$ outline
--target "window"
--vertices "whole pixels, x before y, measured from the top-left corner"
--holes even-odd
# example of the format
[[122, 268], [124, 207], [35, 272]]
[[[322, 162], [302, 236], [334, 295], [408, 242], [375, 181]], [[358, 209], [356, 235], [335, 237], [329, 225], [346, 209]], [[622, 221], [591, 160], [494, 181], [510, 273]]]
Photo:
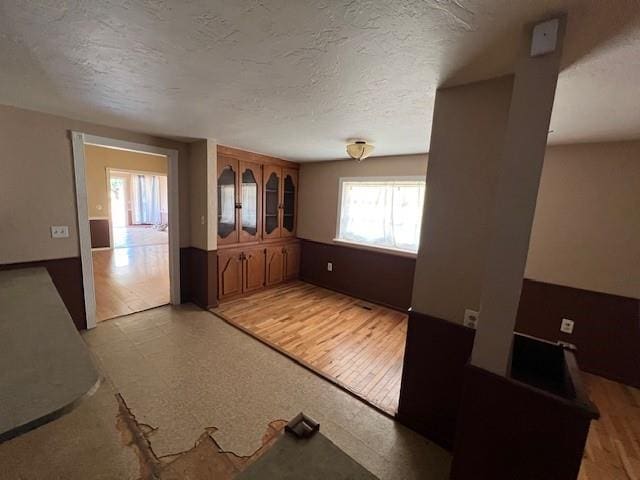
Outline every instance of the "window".
[[338, 217], [337, 240], [416, 253], [419, 244], [425, 188], [424, 178], [404, 177], [396, 178], [340, 178], [340, 197]]

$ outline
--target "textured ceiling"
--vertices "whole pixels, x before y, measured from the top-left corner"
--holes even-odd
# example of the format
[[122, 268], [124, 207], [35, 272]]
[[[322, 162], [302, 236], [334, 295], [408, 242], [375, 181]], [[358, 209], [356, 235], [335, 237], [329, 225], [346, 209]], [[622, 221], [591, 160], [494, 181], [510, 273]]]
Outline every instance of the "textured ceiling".
[[128, 0], [0, 0], [0, 103], [162, 135], [193, 138], [210, 137], [221, 143], [297, 160], [343, 158], [345, 141], [357, 137], [375, 142], [377, 155], [407, 154], [427, 151], [435, 90], [438, 85], [481, 79], [510, 71], [522, 25], [561, 9], [569, 12], [564, 65], [552, 121], [552, 142], [640, 138], [640, 4], [638, 0], [251, 0], [132, 1]]

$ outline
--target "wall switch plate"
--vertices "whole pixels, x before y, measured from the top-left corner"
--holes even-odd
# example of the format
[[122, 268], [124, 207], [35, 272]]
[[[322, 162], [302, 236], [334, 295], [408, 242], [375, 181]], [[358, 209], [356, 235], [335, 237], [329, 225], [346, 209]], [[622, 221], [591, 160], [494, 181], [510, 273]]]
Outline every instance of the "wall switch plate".
[[200, 223], [201, 221], [201, 225], [204, 225], [205, 223], [205, 216], [201, 216]]
[[559, 26], [559, 19], [555, 18], [538, 24], [534, 26], [532, 37], [530, 55], [532, 57], [540, 56], [555, 51], [557, 42], [557, 38]]
[[574, 321], [569, 319], [563, 318], [561, 324], [560, 331], [567, 334], [571, 334], [573, 333], [574, 325]]
[[479, 318], [479, 312], [473, 310], [467, 309], [465, 309], [464, 316], [464, 322], [463, 320], [464, 325], [470, 328], [476, 329]]
[[52, 238], [67, 238], [69, 237], [69, 233], [68, 226], [51, 226], [51, 234]]
[[332, 262], [328, 262], [327, 265], [327, 271], [331, 272], [333, 271], [333, 267]]

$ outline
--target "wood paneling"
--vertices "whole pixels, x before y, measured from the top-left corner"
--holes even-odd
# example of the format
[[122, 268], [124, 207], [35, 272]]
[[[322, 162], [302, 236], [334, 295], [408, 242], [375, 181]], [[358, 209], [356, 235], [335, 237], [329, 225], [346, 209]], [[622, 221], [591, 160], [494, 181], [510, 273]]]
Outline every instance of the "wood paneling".
[[266, 285], [273, 285], [282, 282], [284, 279], [284, 264], [283, 249], [282, 245], [266, 247]]
[[91, 248], [107, 248], [111, 246], [110, 240], [109, 223], [109, 219], [89, 219], [90, 230], [91, 244]]
[[[605, 377], [633, 386], [640, 387], [640, 300], [533, 281], [524, 280], [516, 326], [516, 331], [553, 341], [562, 341], [574, 344], [578, 347], [577, 358], [581, 369]], [[568, 318], [575, 321], [574, 332], [570, 336], [559, 331], [562, 318]]]
[[192, 302], [204, 309], [217, 305], [217, 289], [218, 279], [217, 254], [216, 250], [208, 251], [193, 247], [186, 247], [180, 249], [181, 302]]
[[554, 396], [523, 383], [491, 373], [483, 369], [469, 365], [465, 369], [462, 398], [456, 435], [451, 475], [452, 480], [473, 480], [480, 479], [503, 480], [574, 480], [578, 475], [589, 428], [594, 412], [579, 402]]
[[242, 268], [242, 252], [233, 250], [221, 251], [218, 254], [218, 279], [219, 291], [218, 296], [220, 300], [236, 295], [241, 294], [243, 285], [242, 279], [243, 275]]
[[[302, 246], [300, 278], [305, 281], [366, 300], [406, 311], [410, 307], [415, 265], [415, 259], [387, 253], [361, 249], [335, 244], [326, 244], [302, 239]], [[329, 272], [326, 267], [328, 262], [333, 263], [333, 271]]]
[[405, 314], [381, 306], [364, 304], [361, 300], [298, 281], [283, 284], [248, 296], [222, 303], [213, 311], [248, 332], [387, 412], [394, 413], [397, 407], [407, 322]]
[[42, 267], [46, 268], [53, 281], [53, 282], [76, 326], [80, 330], [86, 329], [86, 317], [84, 303], [84, 294], [81, 261], [79, 257], [66, 258], [7, 264], [0, 265], [0, 270], [24, 268]]
[[[582, 370], [609, 378], [633, 386], [640, 387], [640, 327], [640, 300], [545, 283], [524, 279], [516, 326], [516, 331], [553, 341], [559, 340], [575, 344], [578, 348], [577, 359]], [[402, 309], [410, 307], [415, 265], [414, 259], [338, 245], [302, 240], [302, 253], [300, 278], [308, 282], [381, 304]], [[561, 318], [570, 318], [576, 322], [574, 333], [569, 336], [560, 332]], [[333, 272], [327, 271], [327, 262], [333, 263]]]
[[400, 422], [424, 435], [445, 448], [452, 448], [456, 430], [458, 411], [461, 399], [464, 368], [470, 358], [476, 331], [458, 324], [416, 312], [410, 310], [403, 370], [402, 384], [397, 418]]
[[301, 248], [300, 243], [294, 243], [290, 244], [286, 244], [284, 247], [284, 277], [288, 280], [296, 278], [299, 276], [300, 266]]
[[299, 164], [281, 159], [279, 158], [235, 148], [221, 145], [217, 145], [217, 151], [218, 155], [236, 159], [242, 161], [290, 168], [297, 169], [299, 168]]
[[243, 263], [244, 270], [243, 273], [243, 293], [263, 288], [265, 285], [265, 251], [264, 247], [259, 247], [257, 248], [249, 249], [244, 252]]

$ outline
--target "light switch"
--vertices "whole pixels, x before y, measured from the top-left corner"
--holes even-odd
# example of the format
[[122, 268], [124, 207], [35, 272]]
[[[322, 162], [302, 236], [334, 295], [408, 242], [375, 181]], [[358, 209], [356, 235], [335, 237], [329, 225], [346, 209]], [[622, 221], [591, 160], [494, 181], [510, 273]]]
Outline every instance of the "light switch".
[[569, 319], [563, 318], [561, 324], [560, 331], [567, 334], [571, 334], [573, 333], [574, 325], [574, 321], [573, 321]]
[[333, 268], [333, 266], [331, 262], [328, 262], [327, 265], [327, 271], [332, 272]]
[[52, 238], [67, 238], [69, 237], [69, 233], [68, 226], [51, 226], [51, 234]]

